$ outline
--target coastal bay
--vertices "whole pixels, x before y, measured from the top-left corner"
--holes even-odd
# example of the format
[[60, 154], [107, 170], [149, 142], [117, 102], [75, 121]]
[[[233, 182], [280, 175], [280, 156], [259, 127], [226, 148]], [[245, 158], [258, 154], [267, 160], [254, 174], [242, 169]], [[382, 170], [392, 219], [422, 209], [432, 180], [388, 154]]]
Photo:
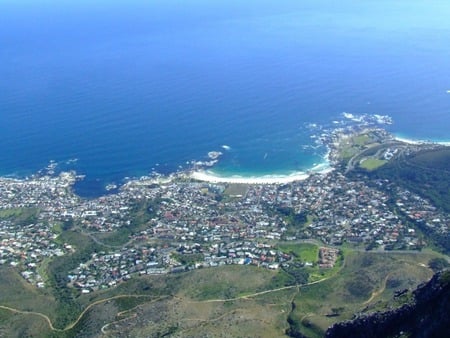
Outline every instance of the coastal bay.
[[449, 112], [448, 77], [449, 69], [447, 36], [449, 11], [446, 1], [403, 1], [361, 4], [350, 0], [343, 1], [339, 8], [325, 1], [313, 2], [283, 1], [282, 5], [266, 1], [231, 2], [197, 0], [186, 6], [173, 1], [145, 3], [135, 0], [131, 4], [120, 1], [114, 6], [104, 6], [100, 21], [86, 3], [68, 1], [53, 8], [36, 5], [25, 8], [11, 2], [0, 4], [0, 29], [4, 43], [0, 54], [3, 79], [0, 83], [0, 124], [4, 127], [0, 136], [0, 174], [23, 178], [36, 172], [53, 160], [61, 165], [76, 158], [67, 168], [87, 176], [75, 186], [79, 194], [92, 197], [103, 195], [106, 186], [121, 185], [126, 177], [135, 178], [155, 172], [166, 175], [191, 168], [193, 162], [208, 162], [207, 152], [220, 151], [224, 153], [208, 174], [220, 177], [279, 177], [305, 173], [324, 163], [327, 149], [316, 142], [324, 131], [365, 115], [389, 116], [393, 123], [386, 127], [393, 133], [414, 140], [448, 141]]

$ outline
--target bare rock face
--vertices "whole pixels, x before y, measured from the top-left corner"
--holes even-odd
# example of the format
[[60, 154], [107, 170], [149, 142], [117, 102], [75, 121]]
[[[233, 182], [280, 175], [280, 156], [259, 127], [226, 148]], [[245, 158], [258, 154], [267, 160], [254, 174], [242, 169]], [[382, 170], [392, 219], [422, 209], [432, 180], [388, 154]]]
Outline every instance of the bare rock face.
[[450, 269], [436, 273], [430, 281], [419, 286], [412, 294], [412, 298], [409, 302], [398, 308], [384, 312], [378, 312], [368, 315], [357, 316], [354, 320], [337, 323], [327, 330], [326, 335], [327, 338], [354, 337], [368, 338], [377, 337], [394, 337], [402, 335], [410, 337], [442, 337], [447, 336], [450, 325]]

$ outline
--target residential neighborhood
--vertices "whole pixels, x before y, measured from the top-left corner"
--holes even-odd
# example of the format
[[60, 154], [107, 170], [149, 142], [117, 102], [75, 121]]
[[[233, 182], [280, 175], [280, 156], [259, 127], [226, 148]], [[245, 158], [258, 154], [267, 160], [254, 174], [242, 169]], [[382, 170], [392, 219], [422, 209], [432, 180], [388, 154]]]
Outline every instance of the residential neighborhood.
[[[117, 192], [94, 199], [83, 199], [74, 194], [73, 186], [79, 177], [73, 172], [63, 172], [58, 175], [42, 174], [23, 179], [0, 178], [0, 211], [37, 209], [35, 219], [24, 224], [17, 224], [5, 217], [0, 221], [0, 264], [16, 267], [27, 281], [40, 287], [45, 287], [45, 279], [39, 273], [39, 266], [53, 257], [70, 254], [78, 249], [57, 239], [61, 226], [68, 223], [93, 239], [102, 249], [94, 253], [67, 276], [67, 283], [85, 294], [98, 289], [112, 287], [136, 274], [165, 274], [229, 264], [250, 264], [269, 269], [276, 269], [292, 259], [291, 255], [278, 249], [280, 243], [316, 240], [324, 245], [316, 262], [322, 268], [332, 267], [336, 261], [340, 246], [345, 243], [370, 250], [419, 250], [428, 244], [414, 226], [420, 223], [441, 234], [448, 234], [450, 219], [426, 200], [385, 180], [377, 181], [375, 185], [362, 180], [351, 180], [337, 170], [324, 174], [312, 174], [307, 179], [286, 184], [250, 184], [244, 185], [216, 184], [196, 181], [181, 173], [165, 177], [158, 175], [128, 181]], [[133, 225], [134, 209], [137, 204], [144, 205], [149, 218], [126, 238], [126, 243], [120, 246], [103, 243], [100, 234], [107, 235]], [[287, 213], [306, 217], [302, 222], [293, 222]], [[390, 195], [396, 197], [395, 204], [389, 203]]]

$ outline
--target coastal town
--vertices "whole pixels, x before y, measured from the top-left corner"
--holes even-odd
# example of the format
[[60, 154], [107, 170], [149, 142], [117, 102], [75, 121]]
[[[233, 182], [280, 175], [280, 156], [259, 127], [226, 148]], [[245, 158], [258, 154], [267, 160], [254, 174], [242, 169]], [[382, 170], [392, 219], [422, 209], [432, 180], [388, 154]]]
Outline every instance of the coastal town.
[[[313, 241], [320, 244], [320, 257], [315, 261], [301, 263], [307, 266], [318, 265], [324, 269], [334, 267], [341, 245], [353, 245], [364, 250], [419, 250], [428, 245], [417, 225], [421, 224], [440, 234], [449, 235], [450, 217], [423, 198], [386, 180], [380, 180], [370, 183], [362, 179], [350, 179], [340, 170], [329, 170], [321, 173], [312, 173], [302, 180], [281, 183], [251, 184], [198, 181], [188, 173], [178, 173], [166, 178], [158, 175], [132, 180], [120, 187], [119, 191], [94, 199], [84, 199], [73, 193], [73, 186], [79, 177], [72, 171], [52, 175], [47, 172], [24, 179], [0, 178], [0, 264], [14, 267], [30, 283], [41, 288], [47, 286], [42, 267], [55, 257], [73, 254], [78, 248], [60, 239], [61, 228], [68, 225], [92, 239], [99, 248], [67, 275], [67, 284], [85, 293], [112, 287], [136, 275], [174, 273], [229, 264], [252, 265], [275, 270], [288, 266], [293, 254], [280, 250], [280, 244]], [[108, 241], [108, 236], [123, 229], [131, 229], [120, 245]], [[32, 210], [29, 217], [18, 223], [7, 213], [19, 213], [25, 210]], [[139, 224], [135, 224], [137, 205], [146, 215]]]
[[[112, 287], [129, 279], [134, 275], [174, 273], [231, 264], [252, 265], [274, 270], [288, 267], [293, 258], [292, 253], [281, 250], [283, 243], [297, 243], [312, 242], [321, 247], [316, 261], [301, 261], [302, 266], [317, 266], [324, 269], [333, 267], [337, 260], [341, 245], [349, 245], [362, 250], [420, 250], [430, 244], [423, 234], [424, 227], [434, 234], [448, 236], [450, 221], [449, 215], [432, 205], [428, 200], [386, 179], [372, 181], [362, 178], [349, 178], [345, 173], [357, 162], [362, 163], [368, 159], [359, 155], [365, 153], [364, 143], [385, 144], [376, 153], [383, 164], [395, 156], [434, 147], [430, 144], [420, 145], [394, 141], [383, 129], [371, 129], [352, 138], [348, 131], [323, 134], [321, 142], [326, 142], [330, 149], [329, 158], [335, 164], [343, 152], [351, 153], [346, 168], [339, 170], [331, 167], [321, 171], [282, 178], [260, 178], [256, 180], [230, 179], [226, 180], [211, 176], [196, 163], [192, 172], [175, 173], [167, 177], [157, 174], [128, 181], [115, 192], [93, 199], [81, 198], [74, 193], [73, 186], [82, 178], [72, 171], [56, 173], [54, 162], [36, 175], [22, 179], [0, 177], [0, 264], [16, 268], [24, 279], [40, 288], [46, 287], [44, 266], [55, 257], [74, 254], [78, 248], [61, 239], [61, 231], [69, 229], [89, 238], [97, 248], [67, 274], [66, 284], [85, 293]], [[221, 156], [221, 152], [211, 152], [204, 168], [209, 167]], [[354, 155], [352, 147], [357, 149]]]
[[178, 0], [148, 1], [0, 1], [0, 126], [0, 338], [315, 338], [450, 337], [450, 44], [450, 0], [344, 1], [182, 1]]

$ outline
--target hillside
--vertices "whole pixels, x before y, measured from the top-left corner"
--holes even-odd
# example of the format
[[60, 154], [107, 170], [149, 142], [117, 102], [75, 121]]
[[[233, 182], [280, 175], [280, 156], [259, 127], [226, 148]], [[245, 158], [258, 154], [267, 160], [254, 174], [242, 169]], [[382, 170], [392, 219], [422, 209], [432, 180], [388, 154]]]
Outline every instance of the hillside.
[[118, 193], [91, 200], [81, 199], [70, 190], [74, 172], [58, 176], [38, 176], [23, 180], [0, 179], [0, 251], [0, 336], [15, 337], [161, 337], [221, 337], [323, 337], [331, 326], [340, 322], [330, 332], [338, 336], [359, 325], [361, 331], [376, 325], [382, 335], [404, 331], [413, 336], [424, 328], [408, 324], [416, 320], [427, 323], [431, 333], [440, 331], [441, 314], [448, 314], [448, 309], [437, 302], [448, 297], [447, 277], [439, 278], [429, 293], [407, 292], [433, 277], [433, 272], [448, 267], [448, 257], [441, 253], [450, 253], [450, 219], [447, 210], [450, 150], [436, 145], [414, 146], [392, 141], [381, 143], [383, 134], [356, 136], [346, 149], [350, 163], [324, 175], [312, 175], [306, 180], [283, 185], [217, 185], [193, 181], [183, 174], [168, 181], [153, 180], [128, 182]]
[[450, 212], [450, 147], [443, 147], [430, 150], [425, 150], [415, 153], [394, 159], [385, 165], [373, 171], [368, 173], [371, 178], [388, 179], [407, 189], [408, 189], [432, 201], [433, 205], [444, 210], [446, 212]]
[[450, 324], [450, 318], [448, 315], [450, 312], [450, 271], [447, 270], [436, 274], [428, 283], [420, 285], [415, 291], [410, 294], [404, 294], [398, 293], [397, 297], [410, 298], [410, 300], [402, 306], [396, 309], [384, 312], [379, 312], [369, 315], [360, 316], [353, 320], [340, 323], [334, 325], [326, 332], [326, 337], [331, 338], [350, 337], [393, 337], [397, 336], [416, 337], [445, 337], [448, 333], [448, 328]]
[[[428, 243], [433, 245], [438, 250], [448, 254], [450, 250], [450, 234], [447, 230], [447, 222], [445, 218], [436, 217], [427, 221], [421, 218], [419, 214], [432, 210], [440, 212], [444, 215], [448, 215], [450, 211], [450, 148], [442, 146], [425, 144], [416, 146], [403, 146], [391, 160], [376, 168], [369, 169], [358, 166], [345, 174], [350, 179], [362, 179], [390, 196], [389, 207], [402, 217], [402, 221], [419, 231], [424, 237]], [[417, 201], [416, 206], [408, 211], [401, 206], [408, 199]], [[428, 206], [423, 206], [428, 203]]]

